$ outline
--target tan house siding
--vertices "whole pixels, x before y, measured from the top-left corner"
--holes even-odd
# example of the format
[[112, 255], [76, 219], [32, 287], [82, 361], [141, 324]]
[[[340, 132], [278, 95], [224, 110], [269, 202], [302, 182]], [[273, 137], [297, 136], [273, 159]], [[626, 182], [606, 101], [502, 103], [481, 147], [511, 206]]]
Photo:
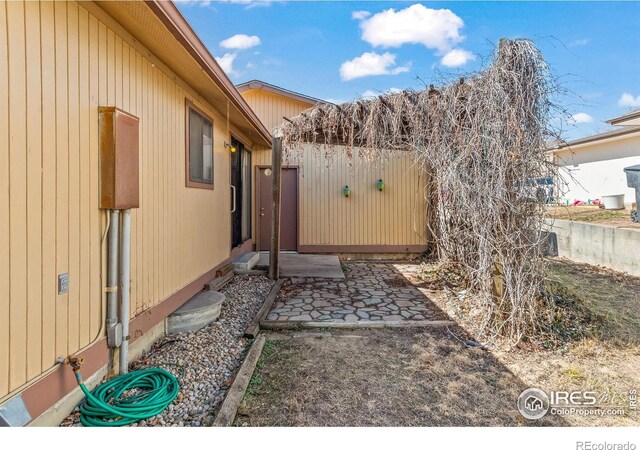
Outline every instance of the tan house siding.
[[[413, 165], [409, 154], [401, 152], [386, 162], [373, 164], [362, 160], [356, 150], [352, 159], [347, 158], [344, 149], [339, 149], [328, 159], [322, 150], [314, 150], [310, 144], [300, 158], [296, 156], [285, 158], [283, 165], [299, 166], [299, 243], [301, 251], [305, 251], [305, 246], [312, 251], [317, 250], [319, 246], [358, 246], [362, 248], [374, 246], [394, 246], [400, 254], [408, 246], [423, 246], [427, 244], [425, 187], [425, 181], [418, 168]], [[248, 89], [241, 93], [270, 131], [283, 122], [282, 117], [292, 117], [311, 107], [313, 103], [306, 103], [259, 89]], [[253, 158], [256, 165], [271, 166], [271, 155], [268, 150]], [[351, 198], [345, 198], [342, 192], [344, 185], [350, 185], [352, 193]], [[377, 190], [376, 183], [381, 177], [386, 185], [383, 192]]]
[[[417, 168], [413, 167], [410, 157], [401, 153], [387, 162], [375, 164], [364, 162], [359, 158], [357, 150], [351, 159], [347, 158], [344, 151], [337, 151], [329, 163], [323, 155], [308, 147], [301, 166], [299, 183], [300, 197], [300, 246], [390, 246], [421, 245], [426, 243], [425, 220], [424, 181]], [[346, 184], [351, 188], [351, 195], [347, 199], [343, 194], [343, 188]], [[382, 179], [385, 185], [383, 191], [379, 191], [376, 186], [378, 179]]]
[[[270, 132], [284, 121], [283, 116], [288, 117], [292, 117], [309, 108], [312, 104], [301, 102], [274, 94], [260, 90], [251, 89], [241, 92], [241, 94]], [[252, 164], [255, 166], [271, 166], [271, 150], [263, 151], [252, 151]], [[256, 173], [252, 170], [252, 187], [254, 185], [252, 203], [253, 207], [252, 216], [252, 228], [253, 236], [257, 235], [256, 227], [258, 223], [256, 215], [256, 211], [258, 203], [255, 186], [257, 186]]]
[[[201, 99], [180, 79], [124, 34], [118, 32], [118, 25], [91, 12], [95, 5], [83, 5], [73, 2], [3, 2], [0, 6], [0, 59], [9, 63], [0, 65], [0, 230], [0, 334], [0, 400], [54, 366], [56, 357], [76, 352], [103, 335], [103, 268], [106, 249], [102, 240], [106, 225], [106, 213], [98, 209], [98, 106], [116, 106], [140, 118], [140, 207], [132, 213], [131, 318], [147, 310], [228, 258], [231, 244], [230, 219], [220, 211], [230, 211], [230, 157], [223, 145], [228, 136], [225, 116]], [[214, 120], [214, 190], [185, 188], [185, 97], [207, 112]], [[57, 295], [57, 275], [68, 271], [70, 283], [68, 294]]]
[[267, 128], [272, 132], [276, 126], [284, 122], [284, 117], [290, 118], [311, 107], [313, 104], [299, 101], [261, 90], [254, 89], [250, 89], [241, 93], [244, 98]]

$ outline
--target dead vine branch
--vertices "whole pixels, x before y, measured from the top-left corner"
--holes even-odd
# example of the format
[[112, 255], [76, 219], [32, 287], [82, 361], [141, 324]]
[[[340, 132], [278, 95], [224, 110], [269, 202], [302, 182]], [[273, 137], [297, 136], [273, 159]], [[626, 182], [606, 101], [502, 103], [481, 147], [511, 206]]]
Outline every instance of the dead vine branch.
[[480, 337], [488, 339], [500, 334], [517, 343], [525, 333], [530, 332], [549, 311], [543, 295], [544, 259], [540, 257], [539, 247], [544, 220], [543, 203], [535, 196], [535, 179], [555, 175], [555, 168], [545, 156], [546, 141], [555, 137], [548, 122], [555, 112], [551, 99], [558, 88], [542, 55], [532, 41], [520, 39], [501, 40], [492, 65], [474, 76], [424, 90], [382, 95], [373, 99], [361, 99], [340, 105], [320, 104], [285, 123], [280, 130], [286, 152], [299, 152], [310, 143], [318, 152], [322, 147], [328, 155], [340, 146], [350, 156], [357, 147], [359, 157], [366, 161], [385, 161], [398, 151], [411, 151], [414, 160], [429, 177], [431, 213], [435, 212], [431, 230], [442, 258], [460, 267], [486, 313], [479, 329]]

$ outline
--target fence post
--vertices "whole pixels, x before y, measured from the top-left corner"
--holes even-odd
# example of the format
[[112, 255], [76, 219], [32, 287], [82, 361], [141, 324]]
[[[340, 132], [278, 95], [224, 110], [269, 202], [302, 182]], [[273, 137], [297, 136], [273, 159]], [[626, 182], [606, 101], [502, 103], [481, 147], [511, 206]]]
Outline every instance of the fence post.
[[273, 197], [272, 201], [271, 234], [271, 240], [269, 264], [269, 278], [276, 280], [279, 278], [279, 258], [280, 236], [280, 220], [281, 180], [282, 152], [282, 143], [281, 138], [274, 137], [272, 141], [272, 189]]

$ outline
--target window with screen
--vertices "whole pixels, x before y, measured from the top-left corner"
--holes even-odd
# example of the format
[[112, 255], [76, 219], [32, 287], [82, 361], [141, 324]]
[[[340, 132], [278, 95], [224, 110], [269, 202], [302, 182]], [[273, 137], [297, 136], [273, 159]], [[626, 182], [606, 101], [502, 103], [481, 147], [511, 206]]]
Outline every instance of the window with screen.
[[187, 100], [187, 129], [188, 133], [187, 140], [187, 175], [186, 186], [193, 187], [213, 189], [213, 130], [212, 121], [200, 110]]

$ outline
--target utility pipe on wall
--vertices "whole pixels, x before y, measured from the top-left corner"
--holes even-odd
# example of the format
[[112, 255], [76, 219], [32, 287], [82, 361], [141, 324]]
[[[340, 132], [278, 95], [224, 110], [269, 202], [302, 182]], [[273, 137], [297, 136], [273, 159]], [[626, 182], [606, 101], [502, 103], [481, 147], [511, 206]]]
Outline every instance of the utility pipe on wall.
[[117, 347], [120, 345], [121, 335], [119, 332], [118, 319], [118, 277], [119, 223], [119, 210], [110, 210], [110, 223], [108, 235], [108, 250], [107, 273], [107, 313], [106, 322], [108, 343], [109, 347]]
[[127, 209], [123, 211], [122, 224], [120, 277], [120, 291], [121, 295], [120, 314], [120, 320], [122, 327], [122, 342], [120, 347], [119, 362], [120, 375], [128, 372], [128, 353], [129, 331], [130, 305], [130, 255], [131, 233], [131, 210]]

